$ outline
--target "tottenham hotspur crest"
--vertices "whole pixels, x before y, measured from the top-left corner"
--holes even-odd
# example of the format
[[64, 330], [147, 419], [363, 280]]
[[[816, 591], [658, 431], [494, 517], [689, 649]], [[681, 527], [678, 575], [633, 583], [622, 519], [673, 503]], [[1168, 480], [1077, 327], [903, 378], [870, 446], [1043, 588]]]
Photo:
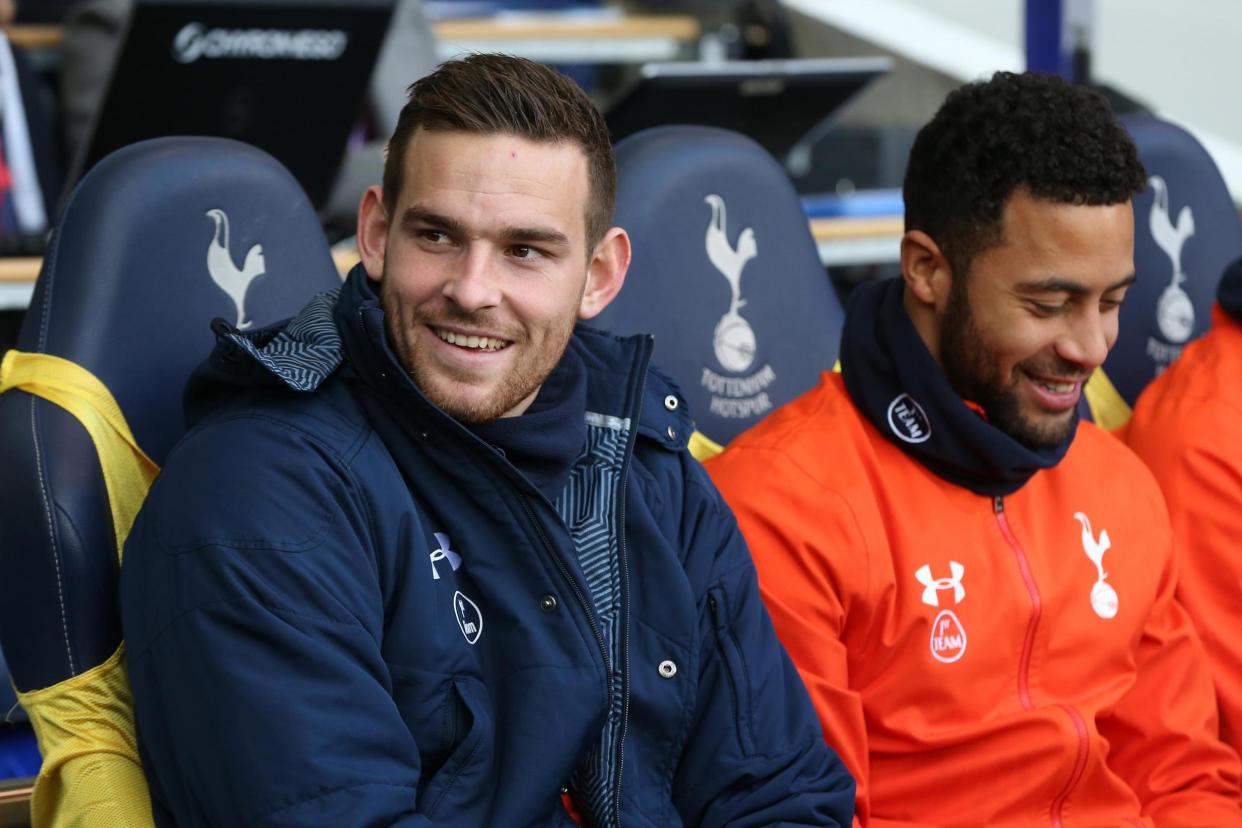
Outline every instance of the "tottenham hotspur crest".
[[712, 213], [706, 233], [705, 243], [707, 256], [713, 265], [727, 280], [731, 289], [731, 302], [728, 310], [716, 325], [713, 342], [715, 354], [720, 364], [730, 372], [743, 373], [753, 364], [757, 344], [753, 330], [738, 310], [747, 303], [741, 296], [740, 283], [742, 272], [747, 262], [757, 255], [757, 246], [753, 229], [748, 227], [740, 233], [736, 249], [729, 244], [726, 229], [726, 207], [722, 196], [710, 194], [703, 199], [711, 206]]
[[1149, 215], [1149, 230], [1154, 241], [1171, 260], [1172, 268], [1172, 279], [1159, 298], [1157, 305], [1157, 324], [1162, 334], [1169, 342], [1179, 344], [1187, 341], [1192, 334], [1195, 322], [1195, 311], [1192, 300], [1181, 285], [1187, 278], [1182, 266], [1182, 249], [1187, 239], [1195, 233], [1195, 226], [1193, 213], [1189, 205], [1184, 205], [1177, 215], [1176, 224], [1171, 220], [1169, 209], [1169, 192], [1167, 184], [1160, 176], [1151, 176], [1149, 182], [1154, 192], [1154, 197]]
[[1103, 619], [1112, 619], [1118, 614], [1119, 598], [1114, 588], [1106, 582], [1107, 575], [1103, 566], [1104, 555], [1111, 547], [1111, 541], [1106, 529], [1102, 529], [1097, 539], [1094, 534], [1088, 517], [1083, 512], [1075, 512], [1074, 517], [1081, 523], [1081, 540], [1084, 552], [1097, 569], [1097, 579], [1090, 592], [1090, 603], [1094, 612]]

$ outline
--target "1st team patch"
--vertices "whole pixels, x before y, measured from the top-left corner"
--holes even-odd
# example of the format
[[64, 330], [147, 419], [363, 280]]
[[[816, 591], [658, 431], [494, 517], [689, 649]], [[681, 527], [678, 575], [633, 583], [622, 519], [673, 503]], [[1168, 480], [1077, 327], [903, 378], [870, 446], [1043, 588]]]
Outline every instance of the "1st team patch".
[[967, 645], [967, 635], [959, 619], [952, 610], [945, 609], [938, 613], [933, 622], [929, 644], [932, 657], [943, 663], [952, 663], [961, 659], [964, 655]]

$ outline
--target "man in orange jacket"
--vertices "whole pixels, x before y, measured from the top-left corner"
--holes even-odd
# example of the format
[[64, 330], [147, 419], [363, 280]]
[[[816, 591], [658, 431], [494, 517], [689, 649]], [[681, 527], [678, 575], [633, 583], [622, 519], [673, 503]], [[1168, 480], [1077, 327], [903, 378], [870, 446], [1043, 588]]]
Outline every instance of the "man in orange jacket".
[[1218, 738], [1216, 708], [1200, 640], [1176, 596], [1171, 530], [1159, 488], [1138, 459], [1113, 437], [1076, 418], [1083, 385], [1116, 339], [1119, 307], [1134, 277], [1132, 196], [1147, 180], [1132, 143], [1099, 96], [1053, 77], [1000, 73], [953, 92], [915, 140], [905, 181], [906, 231], [901, 244], [901, 278], [859, 287], [848, 312], [841, 350], [842, 371], [745, 434], [707, 465], [749, 539], [772, 620], [813, 695], [824, 731], [858, 780], [858, 821], [864, 825], [1240, 825], [1238, 756]]
[[1211, 331], [1186, 347], [1179, 359], [1141, 394], [1126, 432], [1127, 442], [1151, 468], [1164, 491], [1178, 548], [1179, 592], [1204, 642], [1217, 689], [1222, 737], [1236, 749], [1242, 748], [1242, 644], [1238, 637], [1238, 607], [1242, 605], [1242, 579], [1239, 575], [1238, 553], [1242, 548], [1242, 263], [1241, 259], [1226, 270], [1219, 287]]

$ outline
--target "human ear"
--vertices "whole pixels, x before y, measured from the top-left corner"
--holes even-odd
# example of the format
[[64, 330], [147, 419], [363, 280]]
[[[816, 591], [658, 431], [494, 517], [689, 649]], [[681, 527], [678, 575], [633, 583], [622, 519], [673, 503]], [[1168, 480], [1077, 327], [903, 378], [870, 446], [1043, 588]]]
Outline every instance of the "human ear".
[[935, 240], [923, 231], [912, 230], [905, 233], [901, 241], [900, 259], [902, 276], [908, 295], [920, 304], [942, 313], [947, 303], [953, 276], [947, 258]]
[[359, 206], [356, 239], [359, 254], [368, 276], [372, 281], [379, 282], [383, 276], [387, 236], [389, 228], [389, 217], [383, 199], [382, 188], [377, 185], [369, 188], [364, 194]]
[[622, 288], [631, 258], [631, 245], [627, 232], [619, 227], [611, 227], [595, 247], [589, 263], [586, 282], [577, 317], [584, 320], [592, 318], [602, 312]]

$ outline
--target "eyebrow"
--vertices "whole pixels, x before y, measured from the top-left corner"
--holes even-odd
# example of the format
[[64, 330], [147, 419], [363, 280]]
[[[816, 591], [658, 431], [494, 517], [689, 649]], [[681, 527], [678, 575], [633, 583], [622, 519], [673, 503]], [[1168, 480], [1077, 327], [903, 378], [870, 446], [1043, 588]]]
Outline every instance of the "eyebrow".
[[[554, 229], [541, 227], [503, 227], [498, 234], [499, 241], [510, 243], [536, 243], [566, 248], [570, 247], [570, 240], [565, 234]], [[470, 235], [468, 228], [458, 220], [415, 206], [404, 211], [400, 220], [404, 227], [411, 228], [422, 225], [440, 229], [457, 236]]]
[[529, 228], [512, 227], [501, 230], [500, 239], [507, 242], [533, 242], [548, 245], [567, 248], [571, 245], [569, 239], [564, 233], [548, 228], [541, 228], [535, 227]]
[[[1091, 289], [1079, 282], [1064, 278], [1055, 276], [1040, 280], [1019, 283], [1016, 287], [1018, 291], [1026, 293], [1065, 293], [1077, 297], [1086, 296], [1092, 293]], [[1132, 273], [1103, 289], [1105, 294], [1128, 286], [1136, 282], [1136, 273]]]
[[405, 210], [401, 217], [401, 226], [412, 229], [415, 225], [425, 225], [444, 230], [456, 235], [463, 235], [467, 232], [465, 226], [460, 222], [450, 217], [417, 207], [412, 207]]

